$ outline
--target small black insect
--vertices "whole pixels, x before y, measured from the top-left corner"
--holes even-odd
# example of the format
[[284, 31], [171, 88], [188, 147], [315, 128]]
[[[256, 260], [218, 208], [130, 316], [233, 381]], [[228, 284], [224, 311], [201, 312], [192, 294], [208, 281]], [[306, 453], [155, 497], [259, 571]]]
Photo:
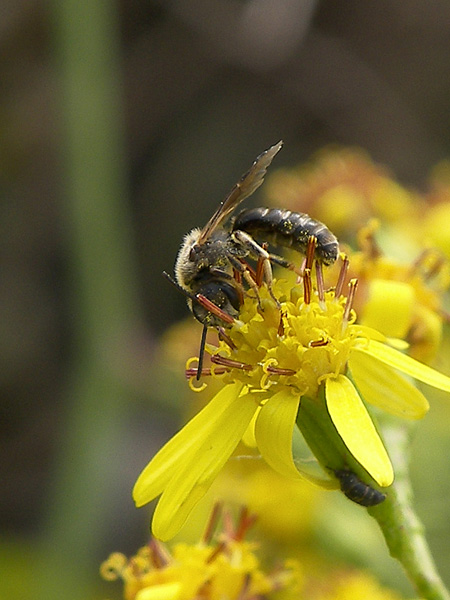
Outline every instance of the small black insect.
[[347, 498], [358, 504], [366, 507], [378, 505], [384, 501], [386, 497], [385, 494], [369, 486], [359, 479], [356, 474], [347, 469], [335, 470], [334, 473], [340, 483], [340, 488]]

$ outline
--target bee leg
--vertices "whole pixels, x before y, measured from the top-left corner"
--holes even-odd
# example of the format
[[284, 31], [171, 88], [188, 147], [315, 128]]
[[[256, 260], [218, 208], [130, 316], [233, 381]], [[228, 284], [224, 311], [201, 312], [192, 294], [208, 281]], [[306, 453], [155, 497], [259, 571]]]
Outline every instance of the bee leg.
[[270, 262], [277, 265], [292, 271], [296, 273], [300, 277], [304, 276], [302, 270], [298, 268], [295, 264], [275, 254], [270, 253], [269, 256]]
[[228, 256], [228, 260], [229, 260], [234, 270], [239, 274], [240, 274], [247, 284], [255, 293], [258, 304], [258, 308], [262, 310], [259, 293], [258, 286], [255, 279], [246, 263], [241, 261], [233, 256]]
[[276, 303], [278, 307], [280, 306], [278, 301], [274, 295], [272, 289], [272, 285], [273, 277], [271, 263], [271, 256], [264, 247], [258, 244], [250, 235], [245, 232], [240, 230], [235, 230], [232, 235], [235, 241], [243, 247], [247, 249], [249, 254], [253, 257], [255, 257], [262, 262], [263, 278], [267, 285], [272, 298]]

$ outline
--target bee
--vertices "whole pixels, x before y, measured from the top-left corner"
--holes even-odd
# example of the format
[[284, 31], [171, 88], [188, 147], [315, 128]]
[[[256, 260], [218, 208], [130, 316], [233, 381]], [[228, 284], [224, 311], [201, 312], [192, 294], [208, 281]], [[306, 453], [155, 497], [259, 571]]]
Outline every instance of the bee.
[[378, 490], [375, 489], [366, 484], [358, 478], [356, 474], [347, 469], [335, 470], [334, 473], [340, 483], [340, 488], [347, 498], [358, 504], [366, 507], [378, 505], [386, 499], [386, 495]]
[[[243, 300], [243, 286], [241, 280], [258, 295], [258, 284], [245, 259], [249, 257], [262, 263], [263, 277], [270, 289], [272, 278], [271, 262], [295, 270], [294, 265], [281, 257], [267, 251], [265, 242], [271, 242], [279, 246], [289, 247], [304, 254], [310, 236], [316, 237], [315, 259], [327, 265], [332, 264], [338, 256], [339, 248], [337, 239], [324, 225], [305, 214], [274, 208], [260, 208], [244, 210], [226, 225], [226, 220], [243, 200], [250, 196], [263, 182], [267, 169], [282, 146], [282, 140], [259, 155], [252, 165], [231, 190], [203, 228], [195, 228], [185, 235], [175, 263], [175, 280], [167, 272], [162, 273], [187, 297], [188, 305], [195, 318], [204, 325], [201, 342], [197, 378], [200, 378], [207, 328], [214, 327], [225, 337], [224, 327], [229, 327], [238, 313]], [[262, 246], [252, 237], [263, 238]]]

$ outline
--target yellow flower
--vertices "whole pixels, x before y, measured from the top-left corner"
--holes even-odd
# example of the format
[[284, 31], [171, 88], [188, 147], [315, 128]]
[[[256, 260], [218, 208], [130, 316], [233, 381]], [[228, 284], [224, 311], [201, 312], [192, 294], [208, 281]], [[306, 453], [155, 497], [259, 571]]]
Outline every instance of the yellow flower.
[[[111, 581], [121, 578], [124, 583], [124, 600], [191, 600], [196, 597], [205, 600], [249, 600], [259, 597], [267, 597], [272, 591], [278, 591], [301, 585], [302, 574], [297, 564], [278, 568], [272, 573], [267, 573], [262, 569], [255, 551], [257, 545], [243, 540], [248, 528], [254, 523], [254, 517], [243, 509], [235, 526], [229, 513], [225, 514], [223, 529], [214, 544], [209, 538], [192, 545], [181, 543], [176, 544], [171, 551], [154, 539], [146, 546], [140, 549], [136, 555], [129, 559], [120, 553], [114, 553], [101, 565], [100, 572], [104, 579]], [[214, 510], [207, 531], [207, 538], [213, 535], [214, 519], [218, 517], [218, 512]]]
[[409, 343], [408, 354], [424, 362], [430, 362], [437, 353], [442, 339], [444, 318], [443, 297], [450, 284], [450, 264], [440, 251], [429, 248], [411, 255], [415, 257], [413, 261], [404, 262], [386, 257], [375, 241], [375, 235], [379, 229], [379, 223], [374, 220], [358, 231], [358, 240], [361, 250], [350, 254], [350, 275], [358, 279], [359, 285], [358, 296], [354, 305], [361, 323], [372, 327], [389, 337], [400, 337]]
[[[303, 285], [290, 285], [284, 280], [275, 280], [271, 293], [264, 284], [259, 291], [259, 301], [247, 294], [239, 316], [217, 348], [208, 346], [212, 363], [210, 374], [223, 377], [223, 387], [205, 407], [157, 453], [138, 478], [133, 491], [136, 506], [142, 506], [162, 494], [153, 517], [153, 533], [157, 538], [168, 539], [178, 532], [193, 507], [209, 488], [220, 470], [236, 448], [251, 423], [256, 444], [264, 460], [284, 477], [304, 478], [325, 487], [336, 487], [336, 479], [328, 477], [331, 471], [344, 466], [349, 452], [379, 486], [390, 486], [394, 477], [391, 462], [363, 400], [396, 416], [414, 419], [422, 418], [429, 408], [426, 398], [402, 373], [450, 393], [450, 378], [400, 352], [385, 336], [373, 329], [356, 323], [356, 315], [352, 307], [357, 282], [351, 280], [347, 297], [341, 293], [347, 262], [345, 261], [335, 290], [324, 291], [321, 276], [317, 277], [317, 289], [313, 290], [309, 266], [305, 270]], [[328, 451], [326, 460], [318, 456], [327, 472], [317, 475], [293, 458], [292, 443], [297, 431], [295, 425], [301, 402], [300, 420], [305, 406], [319, 407], [318, 420], [331, 426], [345, 446], [345, 453], [334, 458]], [[327, 437], [319, 443], [327, 446]]]

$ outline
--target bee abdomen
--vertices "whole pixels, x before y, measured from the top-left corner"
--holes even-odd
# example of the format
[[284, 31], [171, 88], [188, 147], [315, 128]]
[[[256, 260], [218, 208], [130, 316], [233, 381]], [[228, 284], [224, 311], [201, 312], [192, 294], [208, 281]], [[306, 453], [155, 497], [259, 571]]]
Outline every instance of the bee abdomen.
[[282, 209], [261, 207], [244, 210], [233, 220], [232, 231], [241, 230], [253, 236], [262, 238], [269, 243], [280, 246], [289, 247], [305, 255], [309, 236], [315, 236], [317, 240], [316, 253], [316, 259], [328, 265], [334, 263], [338, 256], [339, 250], [339, 244], [333, 233], [322, 223], [313, 219], [305, 213], [298, 213]]
[[378, 505], [385, 500], [386, 496], [385, 494], [371, 487], [360, 480], [354, 473], [347, 469], [333, 471], [335, 475], [338, 478], [342, 492], [351, 500], [356, 503], [366, 507]]

